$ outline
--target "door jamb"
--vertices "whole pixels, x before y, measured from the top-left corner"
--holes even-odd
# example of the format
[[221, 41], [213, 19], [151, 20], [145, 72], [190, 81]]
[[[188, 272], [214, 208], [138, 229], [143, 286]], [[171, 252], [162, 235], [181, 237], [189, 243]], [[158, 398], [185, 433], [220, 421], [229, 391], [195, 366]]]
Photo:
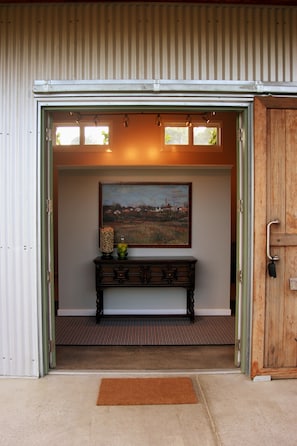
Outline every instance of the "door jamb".
[[[252, 163], [253, 155], [252, 132], [252, 118], [253, 98], [249, 95], [243, 98], [242, 95], [224, 97], [192, 95], [188, 97], [167, 96], [160, 98], [153, 97], [155, 107], [171, 107], [175, 109], [194, 107], [202, 109], [218, 108], [222, 110], [243, 112], [246, 142], [245, 147], [245, 158], [244, 196], [246, 196], [243, 236], [244, 248], [242, 254], [243, 273], [242, 294], [243, 298], [241, 316], [240, 332], [241, 346], [243, 354], [240, 367], [242, 372], [246, 374], [250, 374], [250, 346], [252, 295], [252, 269], [253, 259], [252, 244], [247, 241], [252, 240], [253, 228], [253, 174]], [[113, 109], [117, 106], [123, 108], [131, 105], [131, 99], [136, 107], [152, 106], [152, 99], [144, 95], [140, 97], [127, 99], [127, 95], [117, 95], [113, 98], [114, 102], [99, 95], [89, 99], [75, 96], [71, 100], [52, 96], [47, 98], [43, 97], [37, 100], [38, 116], [38, 121], [42, 121], [41, 117], [45, 109], [52, 109], [72, 107], [108, 107]], [[40, 355], [40, 375], [42, 376], [48, 373], [48, 364], [49, 348], [48, 341], [43, 339], [44, 333], [41, 326], [40, 338], [43, 340]], [[43, 301], [42, 310], [43, 325], [48, 316], [48, 308]], [[41, 294], [43, 294], [45, 277], [41, 277]], [[40, 224], [44, 217], [42, 213], [42, 203], [40, 202]], [[43, 149], [43, 141], [40, 137], [39, 146], [40, 154]], [[45, 240], [41, 224], [41, 246]], [[46, 169], [45, 165], [41, 163], [40, 169]], [[42, 194], [39, 190], [39, 199], [42, 200]], [[41, 180], [45, 172], [40, 171]], [[42, 135], [42, 129], [38, 128], [39, 134]], [[42, 271], [45, 265], [40, 265]], [[41, 303], [43, 298], [41, 295]]]

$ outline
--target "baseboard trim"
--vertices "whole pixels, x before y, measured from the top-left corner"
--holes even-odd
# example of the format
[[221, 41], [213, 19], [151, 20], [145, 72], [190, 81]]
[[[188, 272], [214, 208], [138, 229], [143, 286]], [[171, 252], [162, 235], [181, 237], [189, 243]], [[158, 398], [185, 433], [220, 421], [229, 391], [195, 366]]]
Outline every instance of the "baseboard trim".
[[230, 316], [231, 314], [231, 309], [200, 309], [196, 311], [195, 312], [196, 315], [205, 316]]
[[[119, 309], [115, 310], [111, 309], [107, 310], [103, 313], [110, 316], [115, 315], [184, 315], [186, 314], [184, 309], [157, 309], [159, 310], [145, 309], [137, 310]], [[59, 317], [60, 316], [95, 316], [96, 312], [94, 309], [58, 309], [57, 313]], [[200, 316], [231, 316], [231, 309], [198, 309], [195, 311], [195, 315]]]

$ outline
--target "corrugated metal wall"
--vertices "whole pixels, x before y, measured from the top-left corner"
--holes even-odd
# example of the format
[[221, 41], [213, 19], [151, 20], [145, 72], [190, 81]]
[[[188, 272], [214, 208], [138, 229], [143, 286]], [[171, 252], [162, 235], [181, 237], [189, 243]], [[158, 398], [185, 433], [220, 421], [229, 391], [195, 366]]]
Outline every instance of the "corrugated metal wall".
[[38, 376], [40, 372], [38, 331], [41, 305], [39, 271], [39, 243], [37, 222], [38, 204], [38, 155], [37, 151], [36, 108], [32, 91], [33, 82], [37, 79], [72, 80], [160, 79], [177, 80], [256, 80], [276, 82], [288, 82], [297, 81], [297, 8], [246, 6], [213, 6], [189, 4], [109, 3], [85, 4], [11, 5], [0, 7], [0, 181], [0, 375]]
[[211, 80], [254, 80], [283, 82], [297, 80], [297, 68], [293, 58], [297, 49], [297, 8], [261, 7], [203, 6], [188, 4], [103, 3], [97, 4], [81, 4], [1, 7], [1, 46], [8, 61], [16, 80], [21, 81], [25, 75], [29, 80], [36, 79], [148, 79]]

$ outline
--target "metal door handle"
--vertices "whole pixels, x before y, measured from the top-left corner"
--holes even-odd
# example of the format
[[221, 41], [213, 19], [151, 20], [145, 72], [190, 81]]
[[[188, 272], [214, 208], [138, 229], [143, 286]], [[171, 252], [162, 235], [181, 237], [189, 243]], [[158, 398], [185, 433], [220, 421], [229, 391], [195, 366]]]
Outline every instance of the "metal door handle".
[[270, 260], [275, 261], [279, 260], [279, 256], [277, 255], [272, 256], [270, 252], [270, 229], [272, 224], [280, 224], [280, 220], [276, 219], [271, 221], [267, 224], [267, 256]]

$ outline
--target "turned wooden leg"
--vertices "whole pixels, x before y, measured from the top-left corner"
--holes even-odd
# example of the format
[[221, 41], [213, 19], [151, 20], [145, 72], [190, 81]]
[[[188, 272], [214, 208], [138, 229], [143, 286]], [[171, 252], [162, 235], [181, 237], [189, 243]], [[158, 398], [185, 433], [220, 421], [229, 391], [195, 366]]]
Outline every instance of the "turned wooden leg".
[[99, 323], [101, 318], [103, 314], [103, 291], [104, 290], [101, 289], [97, 290], [96, 308], [96, 321], [97, 325]]
[[194, 300], [194, 290], [192, 289], [187, 289], [187, 314], [189, 315], [190, 319], [190, 320], [193, 324], [195, 321]]

